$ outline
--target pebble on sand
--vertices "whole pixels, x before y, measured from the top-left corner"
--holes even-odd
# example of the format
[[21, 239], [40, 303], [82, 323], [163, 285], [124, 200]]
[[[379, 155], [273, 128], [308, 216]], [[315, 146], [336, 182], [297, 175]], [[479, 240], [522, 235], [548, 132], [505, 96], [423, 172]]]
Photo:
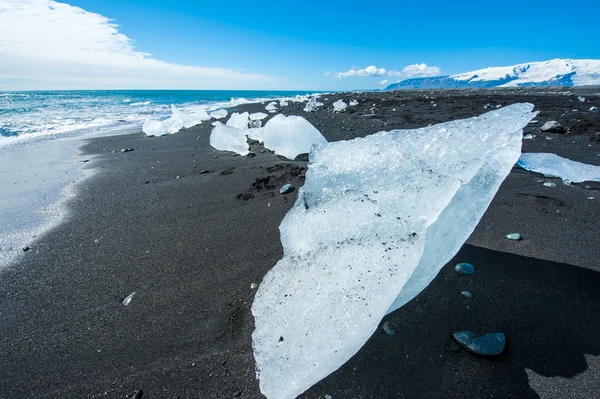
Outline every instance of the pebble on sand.
[[564, 133], [567, 129], [562, 125], [556, 121], [548, 121], [539, 129], [543, 132], [560, 133]]
[[469, 275], [473, 274], [475, 270], [473, 265], [469, 263], [457, 263], [455, 267], [455, 271], [459, 274], [465, 275]]
[[454, 332], [453, 334], [454, 338], [463, 346], [470, 351], [477, 354], [487, 356], [492, 356], [501, 354], [505, 347], [506, 341], [506, 336], [502, 333], [488, 333], [481, 335], [470, 331]]
[[472, 298], [473, 296], [471, 292], [467, 291], [461, 291], [461, 294], [467, 298]]
[[394, 336], [395, 335], [395, 331], [392, 327], [388, 321], [385, 321], [382, 327], [385, 333], [390, 336]]

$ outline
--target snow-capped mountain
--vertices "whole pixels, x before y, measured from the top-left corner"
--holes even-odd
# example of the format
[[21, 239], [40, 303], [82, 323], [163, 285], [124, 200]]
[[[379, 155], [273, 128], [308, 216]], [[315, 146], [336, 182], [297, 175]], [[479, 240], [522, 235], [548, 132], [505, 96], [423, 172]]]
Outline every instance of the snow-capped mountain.
[[444, 88], [476, 88], [509, 87], [554, 86], [575, 86], [600, 85], [600, 60], [585, 60], [555, 59], [548, 61], [527, 63], [503, 67], [491, 67], [470, 72], [446, 76], [407, 79], [390, 85], [384, 90]]

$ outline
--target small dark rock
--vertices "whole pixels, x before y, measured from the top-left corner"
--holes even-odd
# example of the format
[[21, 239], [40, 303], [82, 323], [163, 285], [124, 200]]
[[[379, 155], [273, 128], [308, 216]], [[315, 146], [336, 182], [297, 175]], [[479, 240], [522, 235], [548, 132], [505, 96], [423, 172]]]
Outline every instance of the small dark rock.
[[252, 152], [250, 152], [245, 156], [248, 158], [252, 158], [256, 156], [256, 154]]
[[212, 171], [204, 169], [199, 172], [200, 175], [210, 173], [212, 173]]
[[307, 153], [303, 153], [298, 155], [297, 155], [294, 160], [295, 161], [305, 161], [305, 162], [309, 160], [309, 154]]
[[231, 175], [233, 172], [233, 170], [227, 169], [229, 170], [225, 170], [220, 173], [222, 175]]
[[30, 250], [30, 247], [27, 246], [21, 249], [23, 250], [21, 251], [26, 252]]
[[502, 333], [493, 333], [479, 334], [469, 331], [462, 332], [455, 332], [453, 335], [456, 340], [464, 347], [470, 351], [479, 355], [490, 356], [499, 355], [504, 349], [506, 342], [506, 336]]

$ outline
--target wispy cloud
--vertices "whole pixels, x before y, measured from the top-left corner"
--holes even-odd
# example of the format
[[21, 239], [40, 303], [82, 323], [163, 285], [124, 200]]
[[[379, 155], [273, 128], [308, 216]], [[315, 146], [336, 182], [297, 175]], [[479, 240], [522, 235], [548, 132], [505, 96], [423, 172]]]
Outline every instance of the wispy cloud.
[[49, 0], [0, 0], [0, 89], [73, 88], [187, 88], [191, 89], [266, 88], [278, 85], [279, 78], [224, 68], [174, 64], [156, 59], [149, 54], [137, 50], [130, 39], [119, 32], [118, 26], [106, 17], [71, 5]]
[[385, 79], [380, 81], [377, 83], [380, 85], [385, 85], [389, 83], [389, 80]]
[[429, 66], [423, 63], [421, 64], [416, 64], [405, 66], [401, 71], [395, 70], [388, 70], [384, 68], [377, 68], [376, 66], [372, 65], [362, 69], [357, 68], [353, 68], [345, 72], [337, 72], [332, 75], [338, 79], [350, 77], [405, 77], [403, 78], [414, 77], [435, 76], [441, 73], [440, 68], [436, 66]]

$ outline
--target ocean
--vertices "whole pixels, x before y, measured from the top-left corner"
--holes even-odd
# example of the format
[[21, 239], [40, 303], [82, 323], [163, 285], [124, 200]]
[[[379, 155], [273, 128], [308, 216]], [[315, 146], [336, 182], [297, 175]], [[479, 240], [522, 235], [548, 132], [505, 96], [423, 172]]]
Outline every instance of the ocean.
[[0, 92], [0, 270], [27, 253], [29, 245], [35, 251], [34, 239], [54, 227], [68, 216], [67, 200], [76, 194], [79, 184], [94, 173], [93, 162], [88, 163], [77, 151], [85, 138], [139, 132], [146, 118], [165, 119], [171, 116], [171, 105], [184, 112], [188, 109], [203, 106], [209, 111], [236, 106], [241, 104], [302, 96], [315, 92], [265, 91], [197, 91], [109, 90], [103, 91], [50, 91], [28, 92]]

